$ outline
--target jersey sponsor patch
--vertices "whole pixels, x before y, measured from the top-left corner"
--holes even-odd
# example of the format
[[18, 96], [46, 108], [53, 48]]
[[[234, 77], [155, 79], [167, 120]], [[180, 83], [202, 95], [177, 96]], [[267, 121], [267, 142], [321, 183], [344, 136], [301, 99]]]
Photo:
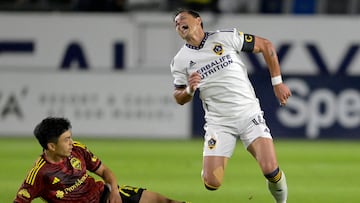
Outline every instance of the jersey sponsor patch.
[[62, 199], [64, 196], [64, 192], [60, 190], [57, 190], [56, 192], [56, 196], [58, 199]]

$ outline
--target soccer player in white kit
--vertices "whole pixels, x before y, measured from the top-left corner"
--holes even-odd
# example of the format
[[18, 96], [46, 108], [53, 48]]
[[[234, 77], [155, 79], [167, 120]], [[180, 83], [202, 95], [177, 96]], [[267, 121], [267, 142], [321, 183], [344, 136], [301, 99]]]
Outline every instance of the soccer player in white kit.
[[281, 105], [286, 105], [287, 100], [291, 93], [289, 89], [282, 81], [280, 68], [276, 52], [271, 42], [263, 38], [241, 32], [237, 29], [221, 30], [213, 32], [204, 32], [201, 18], [197, 12], [190, 10], [178, 10], [174, 17], [175, 28], [180, 37], [186, 42], [173, 59], [171, 63], [171, 72], [174, 78], [174, 96], [178, 104], [182, 105], [192, 100], [194, 93], [198, 88], [205, 113], [205, 127], [206, 133], [204, 137], [202, 178], [205, 186], [208, 190], [216, 190], [221, 186], [228, 159], [232, 156], [238, 138], [257, 161], [267, 181], [269, 189], [277, 203], [285, 203], [287, 199], [287, 186], [284, 172], [279, 169], [272, 137], [263, 117], [263, 113], [253, 88], [249, 80], [246, 68], [238, 52], [246, 52], [261, 53], [266, 61], [270, 74], [274, 92]]

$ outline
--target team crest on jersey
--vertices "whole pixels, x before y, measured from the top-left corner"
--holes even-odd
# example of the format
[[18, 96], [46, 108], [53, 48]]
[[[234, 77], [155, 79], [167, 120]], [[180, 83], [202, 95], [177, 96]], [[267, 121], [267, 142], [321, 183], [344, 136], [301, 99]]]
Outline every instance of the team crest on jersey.
[[213, 50], [217, 55], [222, 55], [224, 51], [222, 45], [220, 44], [215, 44]]
[[209, 140], [208, 141], [208, 148], [210, 149], [214, 149], [216, 146], [216, 141], [217, 143], [216, 139], [212, 138]]
[[71, 158], [70, 162], [73, 168], [79, 170], [81, 170], [81, 164], [80, 160], [74, 157], [72, 158]]

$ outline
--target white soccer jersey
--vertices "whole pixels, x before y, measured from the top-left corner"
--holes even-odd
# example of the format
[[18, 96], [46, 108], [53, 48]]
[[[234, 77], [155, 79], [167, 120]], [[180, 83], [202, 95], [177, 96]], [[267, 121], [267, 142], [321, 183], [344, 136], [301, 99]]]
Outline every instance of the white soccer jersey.
[[186, 44], [182, 47], [174, 58], [171, 64], [171, 71], [174, 78], [174, 83], [175, 87], [185, 87], [188, 83], [188, 77], [192, 72], [196, 71], [200, 73], [202, 78], [199, 85], [200, 95], [205, 113], [205, 119], [208, 124], [224, 124], [248, 118], [261, 111], [260, 106], [252, 85], [249, 80], [246, 68], [239, 54], [245, 43], [254, 40], [252, 35], [247, 35], [235, 29], [229, 30], [224, 30], [213, 32], [206, 32], [200, 46], [196, 47]]

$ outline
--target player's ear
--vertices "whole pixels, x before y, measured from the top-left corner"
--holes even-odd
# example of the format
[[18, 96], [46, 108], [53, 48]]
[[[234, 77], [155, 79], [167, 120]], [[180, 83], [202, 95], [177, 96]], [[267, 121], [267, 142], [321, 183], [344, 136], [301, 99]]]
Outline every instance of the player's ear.
[[197, 17], [196, 19], [199, 25], [201, 25], [202, 21], [201, 17]]
[[51, 143], [51, 142], [47, 144], [48, 150], [53, 151], [55, 151], [55, 147], [56, 147], [55, 143]]

